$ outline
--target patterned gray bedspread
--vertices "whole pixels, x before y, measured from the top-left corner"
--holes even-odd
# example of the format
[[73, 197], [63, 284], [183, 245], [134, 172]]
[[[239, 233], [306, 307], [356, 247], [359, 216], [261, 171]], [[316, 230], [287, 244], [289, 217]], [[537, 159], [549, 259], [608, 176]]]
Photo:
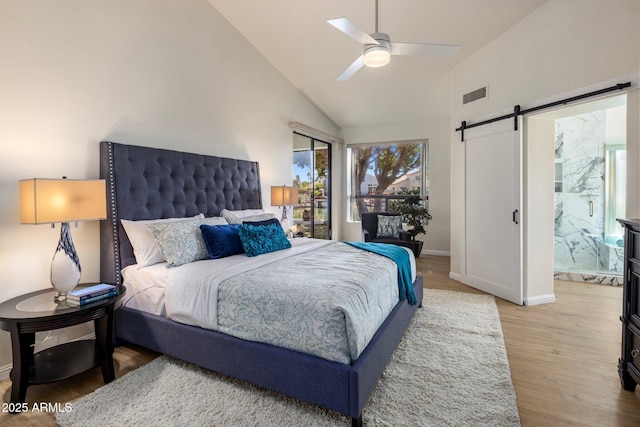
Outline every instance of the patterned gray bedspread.
[[296, 254], [241, 273], [221, 281], [217, 286], [217, 329], [230, 335], [249, 340], [263, 342], [315, 355], [333, 361], [348, 364], [357, 359], [398, 301], [397, 267], [394, 262], [384, 257], [337, 242], [332, 242], [320, 248]]
[[[241, 255], [215, 260], [200, 261], [170, 269], [170, 277], [165, 290], [165, 305], [168, 317], [176, 321], [219, 331], [246, 340], [262, 342], [311, 354], [336, 362], [348, 364], [357, 359], [398, 302], [398, 275], [396, 263], [385, 257], [338, 242], [318, 241], [311, 239], [293, 239], [293, 248], [251, 258]], [[415, 276], [415, 262], [412, 261], [412, 275]]]
[[323, 248], [293, 256], [241, 274], [221, 283], [218, 293], [218, 325], [220, 331], [245, 339], [264, 342], [317, 355], [326, 359], [349, 364], [358, 357], [398, 301], [397, 268], [394, 262], [378, 255], [372, 254], [338, 242]]

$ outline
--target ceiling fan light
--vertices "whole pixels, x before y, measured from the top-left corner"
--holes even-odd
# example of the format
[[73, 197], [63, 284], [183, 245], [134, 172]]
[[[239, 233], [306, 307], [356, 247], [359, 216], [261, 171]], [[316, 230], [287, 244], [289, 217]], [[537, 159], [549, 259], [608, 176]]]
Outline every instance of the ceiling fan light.
[[364, 56], [364, 64], [369, 67], [381, 67], [387, 65], [390, 61], [390, 52], [387, 46], [380, 45], [375, 45], [366, 49]]
[[391, 50], [390, 37], [385, 33], [374, 33], [369, 35], [376, 40], [378, 44], [369, 44], [365, 45], [363, 57], [365, 65], [369, 67], [381, 67], [387, 65], [390, 60]]

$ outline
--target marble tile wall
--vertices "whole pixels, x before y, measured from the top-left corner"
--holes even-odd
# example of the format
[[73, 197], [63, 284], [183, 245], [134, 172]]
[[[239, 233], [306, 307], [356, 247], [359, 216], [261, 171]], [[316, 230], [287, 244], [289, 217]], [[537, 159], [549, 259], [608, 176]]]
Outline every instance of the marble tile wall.
[[[621, 262], [617, 257], [621, 251], [604, 245], [604, 166], [606, 119], [606, 111], [598, 111], [556, 120], [556, 140], [555, 147], [556, 169], [555, 216], [555, 262], [556, 278], [603, 283], [616, 284], [617, 279], [606, 277], [610, 271], [615, 275]], [[596, 275], [596, 271], [605, 275]]]

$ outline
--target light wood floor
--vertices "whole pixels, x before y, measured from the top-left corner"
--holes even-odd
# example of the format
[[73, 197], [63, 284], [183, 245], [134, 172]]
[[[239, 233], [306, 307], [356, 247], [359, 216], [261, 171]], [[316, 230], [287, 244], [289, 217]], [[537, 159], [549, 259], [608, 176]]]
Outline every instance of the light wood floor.
[[[632, 393], [621, 389], [617, 372], [617, 362], [620, 351], [621, 325], [619, 319], [621, 309], [622, 289], [600, 285], [557, 281], [555, 289], [556, 303], [527, 307], [522, 307], [497, 299], [498, 305], [522, 426], [640, 426], [640, 392]], [[102, 386], [101, 371], [96, 369], [68, 380], [46, 385], [32, 386], [28, 389], [27, 397], [30, 407], [37, 402], [70, 402]], [[448, 278], [449, 257], [423, 256], [418, 259], [418, 270], [423, 276], [426, 289], [442, 289], [473, 293], [483, 293]], [[153, 359], [158, 355], [143, 349], [125, 346], [116, 349], [114, 356], [117, 378]], [[55, 426], [53, 414], [30, 412], [25, 414], [11, 415], [0, 413], [0, 426]], [[6, 380], [0, 383], [1, 402], [9, 402], [11, 382]], [[468, 387], [482, 387], [478, 383]]]

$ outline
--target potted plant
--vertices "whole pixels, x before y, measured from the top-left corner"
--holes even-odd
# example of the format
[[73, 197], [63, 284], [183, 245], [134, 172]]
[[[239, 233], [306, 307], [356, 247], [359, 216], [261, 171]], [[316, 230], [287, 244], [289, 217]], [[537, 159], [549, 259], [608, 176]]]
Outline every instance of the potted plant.
[[418, 190], [413, 190], [401, 192], [407, 195], [406, 199], [390, 202], [390, 210], [398, 212], [402, 215], [403, 221], [410, 227], [406, 230], [410, 235], [412, 240], [414, 240], [418, 234], [426, 234], [425, 226], [432, 217], [427, 208], [423, 205], [423, 201], [420, 196]]

